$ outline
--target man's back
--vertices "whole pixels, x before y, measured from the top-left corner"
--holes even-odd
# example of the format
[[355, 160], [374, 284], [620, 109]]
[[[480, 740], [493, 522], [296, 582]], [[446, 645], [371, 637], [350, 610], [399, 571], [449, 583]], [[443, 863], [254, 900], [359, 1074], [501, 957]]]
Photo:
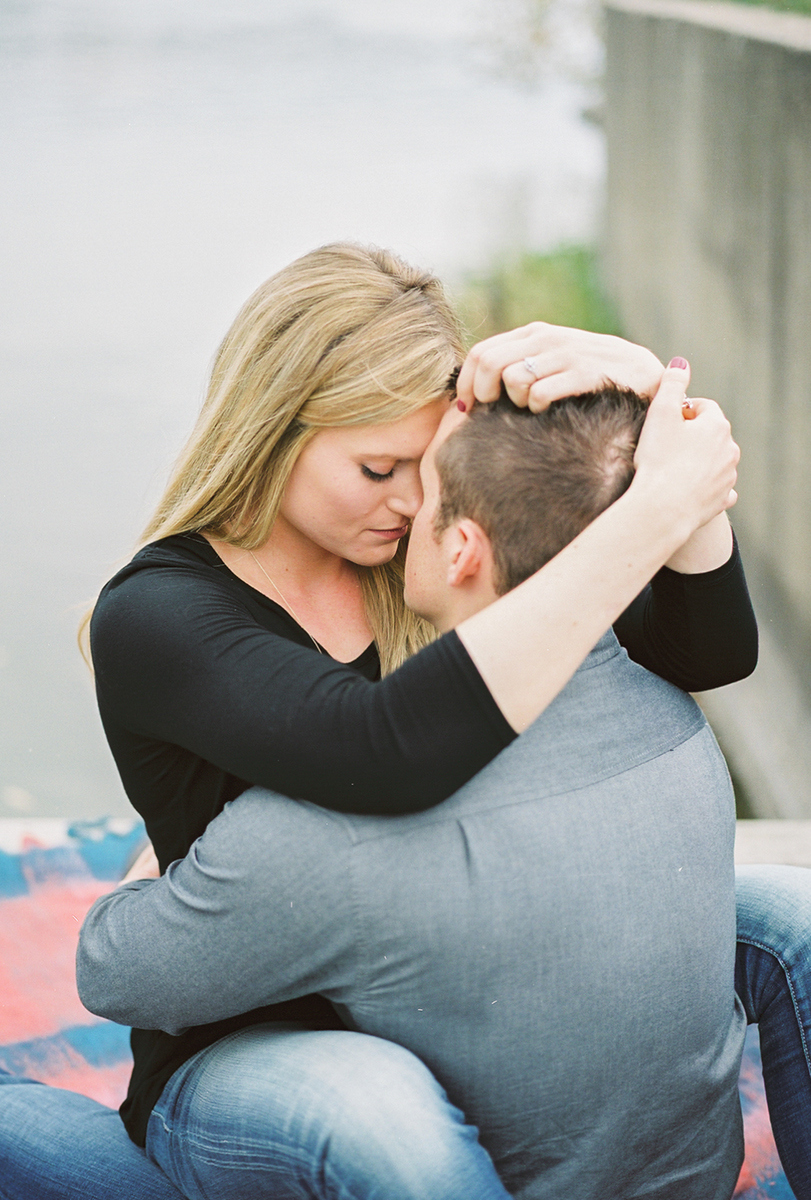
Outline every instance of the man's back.
[[608, 634], [551, 708], [491, 765], [440, 808], [403, 820], [340, 817], [353, 840], [352, 871], [357, 943], [364, 948], [366, 971], [328, 994], [361, 1030], [401, 1042], [424, 1059], [481, 1134], [509, 1190], [518, 1197], [662, 1197], [707, 1199], [731, 1196], [742, 1156], [737, 1076], [745, 1022], [733, 995], [735, 928], [733, 865], [734, 807], [725, 764], [699, 710], [689, 698], [630, 662]]
[[[459, 793], [435, 809], [399, 819], [346, 816], [254, 789], [229, 805], [145, 905], [130, 910], [150, 946], [149, 960], [121, 962], [110, 997], [89, 971], [82, 997], [91, 1009], [124, 1022], [173, 1031], [318, 990], [331, 999], [351, 1027], [399, 1042], [422, 1057], [480, 1134], [510, 1192], [520, 1200], [729, 1200], [743, 1155], [737, 1076], [745, 1020], [733, 992], [735, 937], [733, 861], [734, 807], [726, 767], [700, 711], [689, 697], [630, 662], [609, 633], [542, 717]], [[93, 913], [83, 932], [82, 955], [90, 963], [97, 951]], [[169, 950], [147, 940], [154, 922], [173, 931]], [[114, 894], [96, 905], [97, 913], [127, 897]]]

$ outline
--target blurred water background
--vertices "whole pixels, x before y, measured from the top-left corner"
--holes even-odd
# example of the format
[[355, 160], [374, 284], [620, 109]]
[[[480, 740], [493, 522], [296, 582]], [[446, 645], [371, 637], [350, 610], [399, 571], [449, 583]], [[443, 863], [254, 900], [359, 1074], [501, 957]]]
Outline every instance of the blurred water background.
[[0, 0], [0, 412], [0, 572], [0, 815], [95, 815], [129, 812], [96, 717], [91, 679], [74, 645], [77, 621], [101, 584], [130, 552], [199, 404], [211, 355], [240, 304], [262, 279], [295, 256], [328, 240], [351, 238], [384, 244], [456, 282], [517, 251], [593, 241], [598, 228], [604, 165], [603, 135], [582, 114], [593, 103], [599, 44], [583, 23], [577, 0], [559, 0], [540, 40], [547, 40], [543, 70], [527, 72], [520, 23], [510, 30], [519, 0], [249, 0]]

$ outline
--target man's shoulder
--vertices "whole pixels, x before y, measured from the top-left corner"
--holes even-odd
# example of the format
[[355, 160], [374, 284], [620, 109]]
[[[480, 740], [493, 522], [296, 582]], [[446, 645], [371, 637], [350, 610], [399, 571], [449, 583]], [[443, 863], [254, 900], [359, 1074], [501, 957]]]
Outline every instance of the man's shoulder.
[[464, 814], [535, 801], [596, 786], [665, 756], [707, 729], [707, 738], [698, 739], [693, 752], [697, 757], [721, 757], [701, 710], [690, 696], [631, 661], [610, 631], [597, 645], [563, 691], [538, 719], [457, 793], [437, 807], [411, 816], [382, 822], [375, 818], [350, 818], [350, 835], [358, 841], [410, 834], [415, 829], [457, 819]]
[[543, 768], [549, 789], [560, 790], [596, 783], [669, 753], [705, 728], [706, 719], [693, 697], [632, 661], [611, 632], [595, 648], [564, 689], [516, 743], [511, 765], [512, 770]]

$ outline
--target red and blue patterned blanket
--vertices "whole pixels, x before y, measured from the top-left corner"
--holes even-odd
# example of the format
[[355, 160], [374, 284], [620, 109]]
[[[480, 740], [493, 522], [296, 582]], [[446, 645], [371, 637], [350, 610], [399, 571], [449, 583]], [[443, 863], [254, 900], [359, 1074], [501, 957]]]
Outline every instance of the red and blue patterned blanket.
[[[125, 1094], [131, 1063], [127, 1029], [94, 1017], [81, 1006], [74, 983], [74, 958], [79, 928], [89, 906], [121, 877], [125, 864], [144, 835], [141, 823], [129, 819], [68, 822], [65, 820], [0, 819], [0, 1068], [85, 1094], [116, 1108]], [[737, 1200], [793, 1200], [793, 1194], [780, 1167], [766, 1111], [756, 1030], [750, 1028], [741, 1072], [740, 1087], [746, 1134], [746, 1159], [735, 1194]]]

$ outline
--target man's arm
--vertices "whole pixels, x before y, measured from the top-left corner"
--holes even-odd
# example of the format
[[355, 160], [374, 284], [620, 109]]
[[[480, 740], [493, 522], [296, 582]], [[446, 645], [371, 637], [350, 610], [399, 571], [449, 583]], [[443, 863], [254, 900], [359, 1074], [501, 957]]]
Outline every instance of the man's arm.
[[82, 930], [77, 957], [77, 981], [82, 1002], [92, 1012], [126, 1025], [175, 1033], [290, 998], [331, 989], [339, 993], [355, 979], [356, 951], [347, 872], [350, 844], [340, 819], [315, 807], [255, 789], [228, 805], [196, 842], [185, 859], [172, 864], [162, 879], [129, 882], [101, 899], [90, 910]]

